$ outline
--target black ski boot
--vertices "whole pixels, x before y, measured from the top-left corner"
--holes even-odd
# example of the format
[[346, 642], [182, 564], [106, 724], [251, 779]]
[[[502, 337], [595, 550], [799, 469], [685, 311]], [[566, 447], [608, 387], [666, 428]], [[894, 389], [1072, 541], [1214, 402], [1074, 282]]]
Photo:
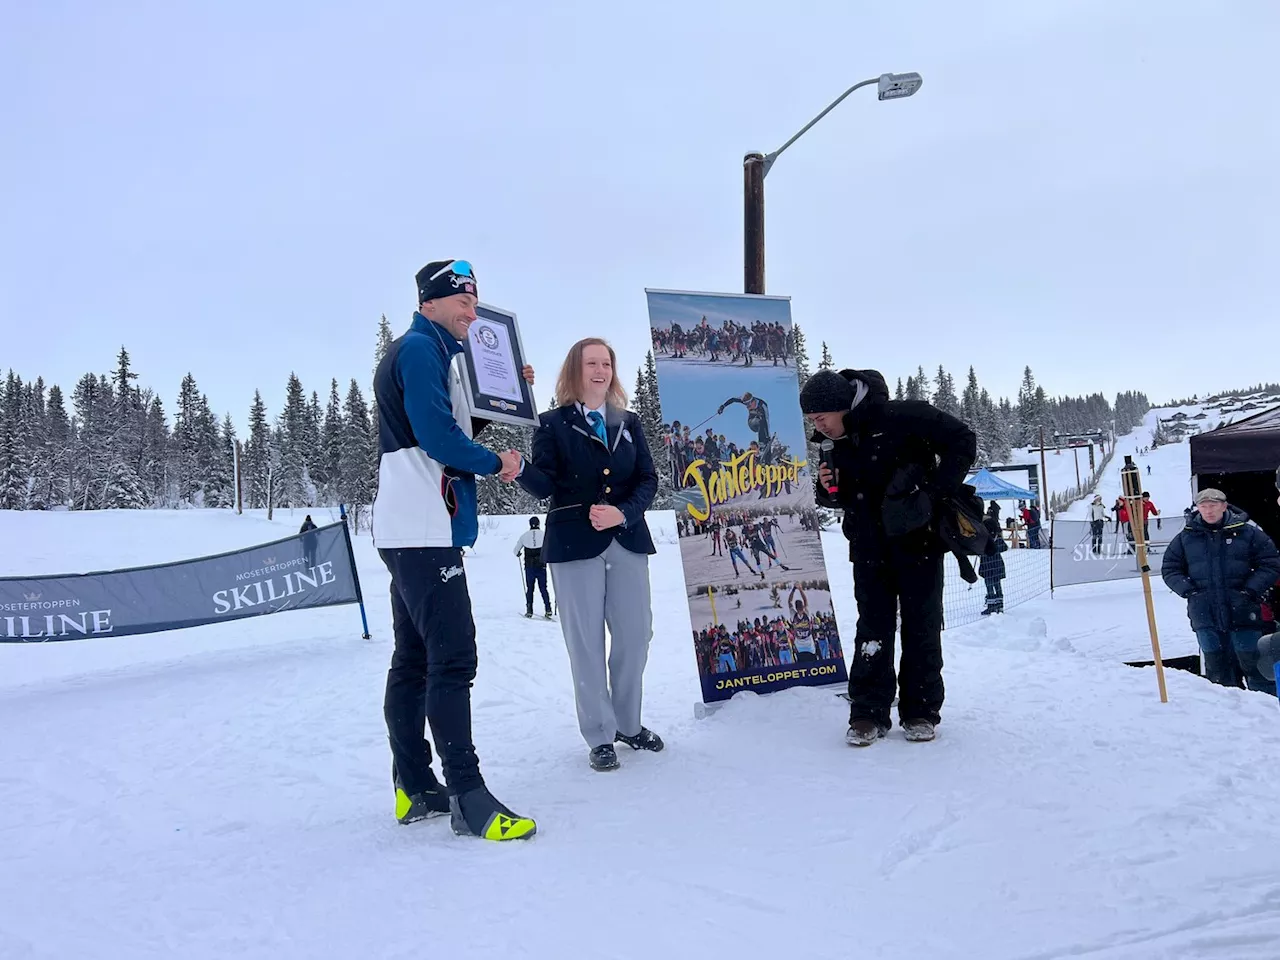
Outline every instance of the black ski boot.
[[601, 772], [618, 769], [620, 765], [614, 748], [612, 744], [606, 744], [595, 747], [590, 751], [589, 762], [592, 769]]
[[514, 813], [494, 798], [486, 787], [482, 786], [450, 798], [451, 825], [454, 833], [460, 836], [473, 836], [493, 841], [503, 841], [521, 839], [533, 836], [536, 832], [535, 820]]
[[441, 816], [450, 812], [448, 790], [437, 782], [427, 789], [412, 796], [407, 794], [398, 778], [395, 783], [396, 807], [396, 817], [401, 824], [407, 824], [434, 817]]
[[620, 733], [616, 734], [615, 742], [623, 743], [629, 746], [634, 750], [647, 750], [655, 753], [664, 749], [664, 743], [660, 737], [647, 728], [642, 726], [639, 733], [633, 736], [627, 736]]
[[526, 610], [523, 616], [526, 618], [533, 618], [533, 612], [531, 604]]

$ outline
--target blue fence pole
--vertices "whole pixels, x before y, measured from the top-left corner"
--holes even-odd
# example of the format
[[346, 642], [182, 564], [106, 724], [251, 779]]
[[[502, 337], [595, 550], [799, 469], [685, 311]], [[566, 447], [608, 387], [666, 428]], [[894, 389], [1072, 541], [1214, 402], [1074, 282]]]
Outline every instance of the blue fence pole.
[[361, 616], [363, 629], [362, 639], [371, 639], [369, 631], [366, 612], [363, 601], [362, 593], [349, 528], [346, 521], [345, 505], [340, 503], [340, 517], [343, 523], [343, 530], [351, 565], [351, 569]]

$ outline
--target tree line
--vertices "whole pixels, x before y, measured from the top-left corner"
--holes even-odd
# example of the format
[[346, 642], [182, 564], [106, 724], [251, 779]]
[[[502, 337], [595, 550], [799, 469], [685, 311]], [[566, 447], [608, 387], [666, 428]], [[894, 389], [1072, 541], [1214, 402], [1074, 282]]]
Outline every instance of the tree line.
[[[191, 372], [182, 379], [171, 418], [156, 390], [140, 385], [127, 350], [121, 347], [112, 373], [86, 373], [77, 381], [68, 400], [58, 385], [46, 385], [42, 377], [28, 382], [10, 370], [0, 396], [0, 509], [71, 509], [232, 507], [238, 456], [244, 507], [307, 507], [369, 504], [376, 492], [378, 460], [376, 407], [353, 377], [344, 390], [331, 378], [324, 400], [317, 390], [308, 391], [293, 372], [287, 377], [284, 406], [272, 419], [258, 389], [249, 405], [248, 434], [240, 444], [230, 415], [216, 416]], [[1142, 392], [1119, 393], [1113, 404], [1100, 394], [1077, 397], [1049, 397], [1027, 366], [1016, 400], [992, 397], [970, 366], [963, 389], [942, 365], [932, 377], [921, 368], [896, 383], [895, 398], [926, 400], [966, 421], [979, 436], [978, 466], [1008, 461], [1014, 448], [1037, 445], [1041, 427], [1051, 445], [1055, 436], [1114, 429], [1119, 436], [1137, 427], [1151, 406]], [[663, 421], [655, 360], [651, 351], [637, 370], [630, 400], [653, 450], [660, 483], [655, 508], [668, 507], [672, 490], [671, 464], [662, 444]], [[480, 510], [492, 514], [536, 513], [541, 505], [515, 484], [504, 484], [495, 476], [478, 480]], [[489, 447], [530, 453], [531, 428], [492, 422], [479, 439]], [[796, 323], [790, 338], [800, 387], [811, 374], [804, 330]], [[374, 369], [394, 338], [384, 315], [375, 334]], [[822, 343], [818, 369], [836, 366], [826, 343]]]

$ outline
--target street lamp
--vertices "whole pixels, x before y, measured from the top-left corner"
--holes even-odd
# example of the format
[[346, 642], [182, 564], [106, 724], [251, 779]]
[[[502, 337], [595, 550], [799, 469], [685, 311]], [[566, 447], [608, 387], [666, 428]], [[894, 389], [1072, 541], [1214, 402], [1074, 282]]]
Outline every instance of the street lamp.
[[764, 294], [765, 290], [764, 265], [764, 179], [778, 157], [804, 134], [854, 91], [873, 84], [878, 84], [878, 99], [882, 101], [907, 98], [916, 93], [922, 84], [920, 73], [886, 74], [860, 82], [847, 90], [779, 148], [770, 154], [750, 153], [744, 156], [744, 289], [746, 293]]

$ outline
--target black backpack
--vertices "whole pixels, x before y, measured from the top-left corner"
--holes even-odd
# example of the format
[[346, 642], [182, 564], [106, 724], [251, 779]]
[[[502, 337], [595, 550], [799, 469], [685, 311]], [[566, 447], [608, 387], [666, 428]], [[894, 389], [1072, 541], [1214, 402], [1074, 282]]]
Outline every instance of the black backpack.
[[934, 511], [939, 536], [958, 561], [963, 579], [970, 584], [979, 579], [968, 556], [995, 555], [997, 547], [984, 521], [985, 517], [982, 500], [971, 485], [966, 484], [961, 486], [958, 493], [937, 498]]

